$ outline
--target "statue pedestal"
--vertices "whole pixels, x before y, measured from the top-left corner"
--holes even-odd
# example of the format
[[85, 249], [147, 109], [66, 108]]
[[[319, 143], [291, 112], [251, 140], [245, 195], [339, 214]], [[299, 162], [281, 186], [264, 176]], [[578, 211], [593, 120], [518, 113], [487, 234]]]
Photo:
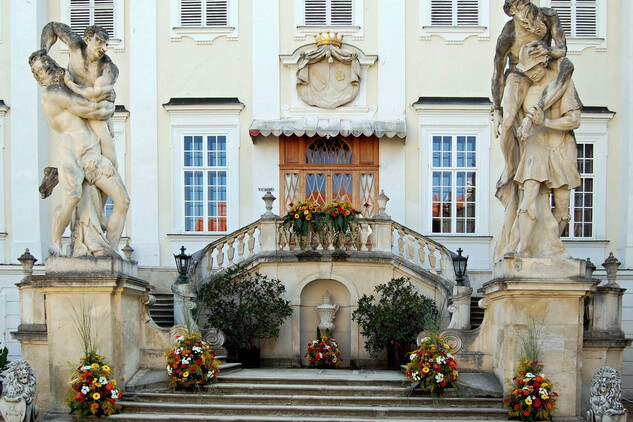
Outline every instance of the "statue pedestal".
[[[31, 364], [37, 376], [37, 402], [43, 409], [66, 409], [64, 398], [68, 389], [69, 373], [68, 362], [76, 366], [83, 353], [81, 340], [73, 320], [75, 313], [80, 315], [82, 307], [90, 311], [91, 321], [97, 332], [97, 353], [105, 357], [112, 366], [115, 377], [129, 379], [139, 368], [141, 343], [142, 305], [140, 298], [150, 290], [147, 282], [136, 278], [136, 264], [116, 258], [76, 258], [50, 257], [46, 262], [46, 274], [26, 277], [19, 285], [21, 296], [32, 298], [30, 302], [21, 302], [23, 320], [14, 336], [21, 342], [23, 358]], [[45, 306], [45, 314], [31, 310], [26, 306]]]
[[[522, 348], [520, 336], [526, 337], [531, 319], [536, 324], [540, 334], [541, 353], [539, 361], [544, 364], [545, 375], [555, 384], [554, 390], [559, 394], [556, 417], [573, 416], [580, 414], [581, 384], [581, 366], [583, 351], [583, 320], [585, 296], [596, 287], [596, 280], [584, 278], [584, 261], [568, 259], [536, 259], [508, 257], [495, 266], [496, 278], [484, 285], [482, 289], [491, 306], [486, 310], [492, 330], [493, 369], [500, 382], [512, 378], [521, 358]], [[506, 393], [509, 387], [505, 385]]]

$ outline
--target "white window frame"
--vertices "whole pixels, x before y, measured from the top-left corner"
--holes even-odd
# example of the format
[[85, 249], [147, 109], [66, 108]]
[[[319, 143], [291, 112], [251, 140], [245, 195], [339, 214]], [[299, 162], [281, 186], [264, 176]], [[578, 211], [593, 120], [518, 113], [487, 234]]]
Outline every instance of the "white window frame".
[[445, 40], [447, 44], [462, 44], [466, 38], [473, 36], [477, 36], [480, 41], [486, 41], [490, 40], [490, 30], [489, 26], [490, 14], [490, 2], [487, 0], [479, 0], [479, 24], [476, 26], [433, 26], [431, 23], [431, 0], [420, 0], [420, 39], [426, 41], [430, 41], [433, 35], [440, 36]]
[[[597, 9], [596, 24], [596, 37], [592, 38], [580, 37], [581, 38], [568, 36], [567, 39], [567, 54], [579, 54], [584, 50], [591, 47], [595, 47], [595, 50], [603, 52], [607, 50], [607, 0], [596, 0]], [[551, 0], [542, 0], [541, 7], [551, 7]]]
[[[235, 230], [239, 228], [239, 150], [240, 136], [239, 113], [244, 108], [244, 104], [223, 104], [219, 105], [164, 105], [171, 118], [172, 183], [172, 232], [180, 237], [198, 236], [217, 237]], [[183, 140], [185, 135], [219, 135], [217, 134], [227, 135], [227, 164], [228, 168], [227, 181], [227, 232], [185, 232], [184, 213], [184, 191], [182, 177], [184, 170], [184, 161]]]
[[181, 42], [183, 37], [188, 37], [194, 40], [196, 44], [212, 44], [216, 38], [224, 36], [233, 41], [238, 39], [238, 22], [239, 18], [238, 9], [239, 0], [228, 0], [228, 22], [227, 26], [205, 26], [199, 27], [181, 26], [180, 20], [181, 16], [180, 9], [180, 0], [170, 0], [170, 40], [173, 42]]
[[305, 25], [305, 0], [294, 0], [294, 18], [295, 22], [294, 39], [300, 41], [310, 38], [317, 33], [327, 31], [336, 32], [345, 36], [350, 36], [352, 40], [364, 40], [363, 25], [363, 16], [364, 0], [352, 0], [353, 15], [351, 26], [309, 26]]
[[[466, 237], [489, 236], [489, 186], [490, 182], [489, 167], [489, 155], [491, 131], [489, 114], [490, 110], [490, 104], [413, 104], [419, 115], [420, 185], [420, 197], [418, 207], [420, 211], [419, 225], [424, 233], [436, 237]], [[466, 135], [475, 135], [477, 140], [476, 151], [477, 162], [476, 217], [476, 224], [475, 233], [432, 233], [432, 208], [430, 198], [432, 198], [432, 139], [434, 135], [449, 135], [453, 136]]]
[[[124, 4], [124, 0], [114, 0], [114, 36], [109, 40], [108, 44], [111, 50], [115, 52], [121, 52], [125, 51], [125, 27]], [[60, 0], [60, 20], [64, 23], [70, 25], [70, 0]], [[62, 43], [60, 48], [62, 52], [67, 52], [68, 48]], [[83, 36], [83, 34], [79, 34], [78, 35]]]

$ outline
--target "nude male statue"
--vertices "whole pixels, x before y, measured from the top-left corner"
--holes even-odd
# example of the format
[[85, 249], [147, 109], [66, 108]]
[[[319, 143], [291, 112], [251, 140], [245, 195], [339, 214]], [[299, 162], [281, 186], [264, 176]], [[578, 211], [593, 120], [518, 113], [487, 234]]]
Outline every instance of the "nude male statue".
[[[505, 13], [512, 18], [504, 27], [497, 41], [492, 82], [493, 114], [495, 135], [500, 138], [501, 147], [505, 162], [505, 168], [497, 184], [497, 188], [501, 189], [514, 177], [520, 154], [517, 139], [523, 137], [522, 132], [527, 132], [532, 123], [526, 120], [522, 126], [516, 121], [518, 113], [530, 83], [526, 76], [516, 69], [519, 59], [521, 47], [531, 42], [541, 40], [545, 42], [536, 44], [530, 49], [529, 54], [539, 56], [546, 54], [555, 59], [561, 59], [558, 68], [558, 74], [543, 91], [542, 95], [535, 107], [546, 110], [561, 97], [568, 85], [574, 69], [572, 63], [565, 57], [567, 49], [565, 35], [557, 14], [553, 9], [537, 7], [528, 0], [505, 0], [503, 8]], [[504, 74], [505, 65], [509, 61], [509, 70]]]
[[104, 121], [114, 113], [114, 104], [109, 101], [93, 102], [73, 92], [64, 85], [66, 71], [47, 55], [45, 50], [40, 50], [30, 55], [29, 62], [34, 76], [40, 85], [45, 87], [42, 93], [41, 102], [47, 122], [60, 136], [58, 177], [63, 191], [62, 203], [55, 209], [52, 220], [52, 238], [49, 252], [53, 255], [64, 255], [61, 245], [61, 238], [65, 228], [69, 225], [74, 211], [82, 196], [84, 179], [112, 198], [114, 205], [106, 226], [106, 237], [110, 247], [116, 251], [125, 222], [125, 218], [129, 205], [129, 199], [122, 180], [110, 160], [105, 158], [101, 153], [99, 138], [90, 128], [89, 121], [94, 120]]
[[[114, 85], [118, 77], [119, 72], [117, 67], [106, 54], [109, 36], [103, 27], [96, 26], [89, 26], [85, 28], [83, 40], [68, 25], [57, 22], [50, 22], [43, 28], [41, 36], [41, 48], [48, 52], [58, 38], [68, 46], [69, 52], [69, 62], [68, 67], [69, 73], [65, 74], [64, 83], [70, 90], [94, 102], [106, 101], [114, 102], [115, 98]], [[93, 131], [100, 139], [102, 155], [109, 159], [117, 169], [117, 162], [112, 131], [111, 119], [103, 120], [90, 119], [88, 123]]]

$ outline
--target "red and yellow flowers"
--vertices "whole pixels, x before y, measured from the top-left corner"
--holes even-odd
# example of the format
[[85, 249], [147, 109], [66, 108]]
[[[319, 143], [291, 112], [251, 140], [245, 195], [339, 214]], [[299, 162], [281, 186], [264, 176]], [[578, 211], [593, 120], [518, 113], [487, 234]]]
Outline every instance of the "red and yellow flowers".
[[520, 363], [513, 379], [513, 389], [509, 397], [505, 399], [504, 405], [508, 410], [510, 418], [519, 419], [525, 421], [550, 420], [552, 414], [555, 410], [556, 401], [558, 396], [556, 392], [552, 391], [553, 387], [552, 383], [542, 373], [543, 365], [536, 361], [527, 360]]
[[458, 379], [457, 363], [451, 353], [452, 347], [441, 337], [430, 336], [422, 339], [417, 350], [410, 352], [410, 363], [407, 364], [406, 374], [414, 387], [418, 386], [424, 390], [428, 390], [433, 395], [442, 395], [445, 388], [454, 387]]
[[178, 388], [198, 388], [210, 383], [217, 381], [220, 361], [215, 359], [215, 354], [212, 350], [210, 345], [202, 340], [200, 333], [188, 333], [183, 336], [176, 337], [176, 343], [172, 348], [168, 349], [163, 353], [166, 360], [166, 371], [171, 385]]
[[117, 385], [116, 380], [110, 379], [113, 375], [110, 367], [104, 362], [105, 358], [94, 353], [91, 353], [86, 357], [81, 358], [81, 364], [73, 369], [70, 383], [71, 387], [67, 396], [67, 403], [70, 408], [70, 413], [78, 417], [85, 417], [90, 415], [103, 416], [108, 416], [114, 413], [118, 413], [121, 408], [121, 406], [115, 402], [123, 396]]
[[309, 362], [309, 367], [324, 368], [333, 368], [338, 367], [343, 360], [341, 356], [337, 342], [327, 333], [322, 335], [318, 329], [317, 332], [317, 339], [314, 340], [308, 343], [307, 352], [305, 356]]

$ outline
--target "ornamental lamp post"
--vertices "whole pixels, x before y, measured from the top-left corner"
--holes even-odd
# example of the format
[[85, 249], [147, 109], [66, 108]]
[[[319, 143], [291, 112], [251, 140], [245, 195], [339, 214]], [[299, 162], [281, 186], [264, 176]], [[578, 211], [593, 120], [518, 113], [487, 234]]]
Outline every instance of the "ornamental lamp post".
[[464, 283], [467, 266], [468, 256], [466, 257], [462, 256], [462, 252], [463, 252], [462, 248], [458, 248], [457, 252], [457, 256], [453, 256], [453, 266], [455, 271], [456, 277], [456, 282], [457, 286], [464, 286]]
[[179, 276], [175, 284], [186, 284], [188, 280], [187, 277], [192, 256], [185, 254], [186, 247], [182, 246], [178, 255], [174, 254], [174, 257]]

